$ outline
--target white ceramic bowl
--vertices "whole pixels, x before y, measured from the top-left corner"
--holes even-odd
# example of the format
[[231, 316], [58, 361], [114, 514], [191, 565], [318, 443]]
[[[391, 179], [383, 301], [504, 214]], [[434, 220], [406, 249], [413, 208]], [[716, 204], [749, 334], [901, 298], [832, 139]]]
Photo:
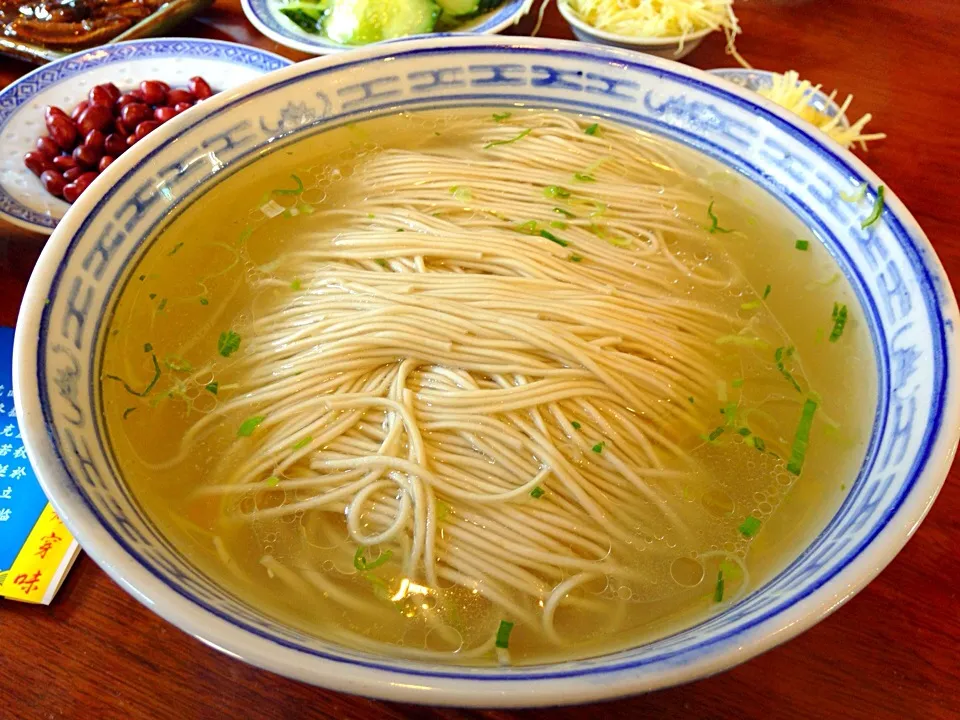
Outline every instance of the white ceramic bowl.
[[637, 37], [608, 32], [597, 28], [584, 21], [566, 0], [558, 0], [557, 5], [560, 13], [570, 26], [576, 38], [583, 42], [587, 42], [632, 50], [674, 60], [678, 60], [692, 53], [700, 44], [705, 37], [715, 31], [709, 28], [692, 33], [683, 38], [675, 37]]
[[[288, 0], [241, 0], [241, 6], [246, 17], [261, 33], [284, 46], [315, 55], [324, 55], [353, 49], [353, 46], [342, 45], [318, 34], [308, 33], [282, 14], [279, 9], [288, 4]], [[500, 6], [475, 18], [467, 20], [457, 29], [458, 33], [471, 34], [496, 34], [514, 25], [528, 13], [534, 0], [505, 0]], [[435, 33], [438, 38], [445, 35], [441, 33]]]
[[37, 68], [0, 91], [0, 146], [5, 150], [0, 162], [0, 218], [38, 233], [49, 234], [70, 207], [68, 203], [47, 193], [37, 176], [23, 165], [23, 154], [35, 149], [36, 139], [46, 134], [43, 112], [45, 106], [54, 105], [68, 111], [84, 100], [92, 86], [113, 81], [124, 91], [136, 87], [142, 79], [159, 79], [184, 88], [189, 78], [198, 75], [204, 77], [219, 92], [276, 69], [291, 64], [290, 60], [266, 51], [233, 43], [195, 38], [162, 38], [134, 40], [111, 44], [77, 53]]
[[[290, 66], [209, 100], [170, 122], [112, 165], [69, 211], [46, 246], [27, 289], [16, 335], [14, 376], [17, 408], [29, 457], [54, 505], [87, 552], [126, 590], [177, 626], [231, 655], [288, 676], [340, 690], [402, 701], [484, 706], [553, 705], [613, 697], [691, 680], [737, 664], [799, 633], [827, 615], [869, 582], [899, 551], [929, 509], [949, 468], [960, 428], [956, 302], [940, 264], [920, 228], [891, 191], [879, 223], [860, 229], [881, 182], [865, 165], [810, 126], [754, 94], [683, 65], [605, 47], [522, 38], [457, 37], [382, 45]], [[641, 128], [696, 148], [760, 185], [803, 221], [836, 259], [858, 296], [857, 314], [869, 329], [873, 343], [879, 391], [871, 440], [863, 467], [838, 511], [816, 538], [770, 580], [733, 606], [691, 628], [637, 648], [585, 660], [526, 667], [457, 668], [376, 656], [332, 645], [285, 626], [217, 586], [162, 537], [116, 472], [97, 412], [104, 319], [157, 226], [173, 212], [259, 152], [356, 119], [407, 110], [468, 105], [559, 108]], [[839, 197], [866, 181], [867, 196], [858, 207]]]

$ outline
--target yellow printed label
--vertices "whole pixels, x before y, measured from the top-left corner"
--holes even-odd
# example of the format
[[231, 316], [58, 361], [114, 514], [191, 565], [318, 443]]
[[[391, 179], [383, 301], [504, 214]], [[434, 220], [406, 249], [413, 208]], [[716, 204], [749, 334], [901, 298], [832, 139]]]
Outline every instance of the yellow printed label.
[[0, 586], [0, 596], [16, 600], [33, 603], [49, 602], [48, 590], [55, 590], [63, 575], [62, 564], [74, 545], [74, 539], [51, 506], [48, 502]]

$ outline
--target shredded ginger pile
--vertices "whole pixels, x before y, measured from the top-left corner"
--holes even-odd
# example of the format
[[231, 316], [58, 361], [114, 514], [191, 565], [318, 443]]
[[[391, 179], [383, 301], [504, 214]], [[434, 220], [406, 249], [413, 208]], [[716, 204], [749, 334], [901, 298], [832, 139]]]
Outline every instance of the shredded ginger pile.
[[690, 34], [703, 30], [723, 30], [727, 36], [728, 50], [743, 66], [750, 67], [737, 55], [733, 42], [740, 29], [733, 7], [734, 0], [568, 0], [570, 6], [584, 22], [602, 31], [632, 37], [680, 38], [681, 49], [684, 41]]
[[[867, 142], [882, 139], [887, 136], [883, 133], [864, 134], [865, 127], [872, 117], [869, 113], [862, 116], [859, 120], [847, 126], [841, 121], [854, 98], [849, 94], [839, 107], [839, 111], [833, 118], [809, 105], [810, 96], [821, 89], [821, 85], [814, 85], [806, 80], [800, 80], [799, 75], [796, 71], [789, 71], [785, 74], [775, 76], [771, 87], [758, 89], [758, 93], [796, 114], [812, 124], [846, 148], [857, 142], [865, 151]], [[832, 103], [838, 94], [835, 89], [828, 97]]]

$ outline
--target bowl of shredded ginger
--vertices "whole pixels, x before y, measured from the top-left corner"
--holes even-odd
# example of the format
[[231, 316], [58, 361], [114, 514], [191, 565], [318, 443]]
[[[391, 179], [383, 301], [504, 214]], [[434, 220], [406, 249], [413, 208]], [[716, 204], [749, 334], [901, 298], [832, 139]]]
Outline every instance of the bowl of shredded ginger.
[[740, 32], [739, 23], [733, 9], [734, 0], [558, 0], [558, 8], [577, 38], [582, 41], [631, 49], [671, 59], [683, 58], [699, 46], [704, 37], [720, 29], [726, 34], [728, 51], [736, 57], [734, 38]]

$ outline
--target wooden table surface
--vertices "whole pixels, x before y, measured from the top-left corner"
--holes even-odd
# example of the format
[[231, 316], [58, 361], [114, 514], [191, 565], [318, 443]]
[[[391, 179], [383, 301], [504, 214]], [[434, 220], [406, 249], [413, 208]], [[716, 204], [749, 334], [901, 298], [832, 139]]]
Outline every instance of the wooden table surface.
[[[960, 718], [960, 483], [956, 467], [929, 516], [900, 556], [868, 588], [819, 625], [790, 642], [721, 675], [680, 687], [593, 707], [517, 712], [438, 710], [373, 701], [313, 688], [248, 666], [211, 649], [157, 617], [114, 584], [88, 557], [82, 555], [50, 608], [0, 602], [0, 718], [276, 718], [547, 718], [561, 720], [599, 712], [611, 718]], [[876, 128], [890, 135], [865, 156], [868, 163], [906, 203], [930, 237], [954, 283], [960, 278], [960, 126], [960, 19], [954, 0], [752, 0], [736, 4], [745, 31], [738, 48], [756, 67], [780, 71], [796, 68], [803, 76], [856, 95], [853, 112], [872, 111]], [[42, 241], [0, 224], [0, 324], [13, 324], [25, 283]], [[219, 0], [206, 14], [181, 27], [181, 33], [243, 42], [302, 59], [258, 34], [243, 17], [238, 0]], [[713, 35], [685, 61], [702, 68], [729, 66], [721, 36]], [[569, 29], [552, 6], [540, 35], [571, 37]], [[0, 83], [4, 84], [30, 69], [24, 64], [0, 59]], [[534, 22], [529, 17], [515, 31], [529, 34]]]

